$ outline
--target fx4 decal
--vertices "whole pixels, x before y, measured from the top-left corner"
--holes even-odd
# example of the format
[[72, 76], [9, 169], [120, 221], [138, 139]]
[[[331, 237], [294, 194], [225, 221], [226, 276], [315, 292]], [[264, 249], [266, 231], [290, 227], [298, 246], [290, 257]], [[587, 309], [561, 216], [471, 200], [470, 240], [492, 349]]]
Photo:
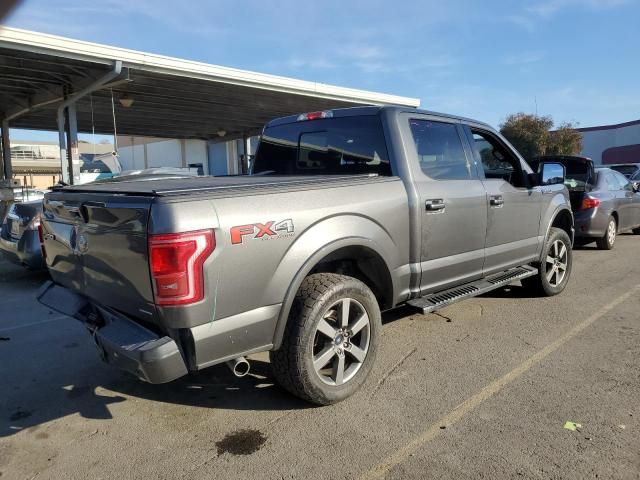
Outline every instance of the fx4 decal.
[[253, 239], [258, 239], [267, 240], [292, 236], [294, 233], [294, 227], [292, 219], [288, 219], [277, 222], [271, 221], [264, 223], [259, 223], [235, 226], [230, 229], [231, 242], [233, 245], [242, 244], [247, 236], [251, 235]]

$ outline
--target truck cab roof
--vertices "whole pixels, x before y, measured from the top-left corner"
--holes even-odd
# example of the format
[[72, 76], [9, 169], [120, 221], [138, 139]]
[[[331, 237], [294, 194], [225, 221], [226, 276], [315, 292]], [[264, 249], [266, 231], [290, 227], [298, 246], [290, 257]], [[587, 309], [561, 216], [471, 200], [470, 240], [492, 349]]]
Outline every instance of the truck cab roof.
[[[399, 113], [412, 113], [437, 117], [449, 120], [453, 120], [472, 124], [493, 130], [493, 127], [483, 122], [466, 117], [407, 107], [393, 106], [364, 106], [340, 108], [328, 110], [319, 113], [331, 112], [331, 118], [354, 116], [378, 115], [384, 112]], [[265, 125], [266, 128], [300, 121], [301, 114], [288, 115], [290, 116], [280, 117], [272, 120]]]

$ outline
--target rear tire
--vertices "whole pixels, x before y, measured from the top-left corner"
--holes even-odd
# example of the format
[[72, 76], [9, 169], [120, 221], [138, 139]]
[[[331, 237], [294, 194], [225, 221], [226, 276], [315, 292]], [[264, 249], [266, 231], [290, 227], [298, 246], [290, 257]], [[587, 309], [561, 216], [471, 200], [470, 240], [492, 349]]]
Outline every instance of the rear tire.
[[565, 288], [571, 275], [572, 263], [572, 252], [571, 241], [567, 233], [563, 230], [552, 226], [544, 246], [542, 258], [539, 267], [539, 271], [537, 275], [523, 279], [521, 282], [523, 286], [534, 293], [543, 296], [553, 296], [562, 292]]
[[365, 381], [374, 363], [382, 327], [379, 306], [371, 290], [362, 282], [352, 277], [328, 273], [312, 274], [304, 279], [293, 302], [281, 346], [278, 350], [270, 352], [270, 358], [276, 382], [292, 394], [317, 405], [328, 405], [344, 400], [355, 392]]
[[607, 228], [603, 236], [596, 240], [597, 248], [603, 250], [609, 250], [613, 249], [616, 240], [617, 234], [617, 224], [616, 219], [612, 216], [610, 216], [608, 221]]
[[632, 230], [632, 233], [635, 235], [640, 235], [640, 227], [638, 228], [636, 228]]

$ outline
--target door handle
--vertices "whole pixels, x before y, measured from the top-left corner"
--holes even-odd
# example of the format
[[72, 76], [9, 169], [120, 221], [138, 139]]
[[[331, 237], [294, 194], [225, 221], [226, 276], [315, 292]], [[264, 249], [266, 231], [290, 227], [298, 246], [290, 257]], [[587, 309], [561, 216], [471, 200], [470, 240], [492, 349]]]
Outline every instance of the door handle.
[[502, 196], [500, 195], [490, 196], [490, 206], [496, 207], [500, 207], [504, 205], [504, 200]]
[[445, 203], [443, 199], [431, 199], [425, 201], [425, 207], [427, 211], [439, 211], [444, 209], [445, 207]]

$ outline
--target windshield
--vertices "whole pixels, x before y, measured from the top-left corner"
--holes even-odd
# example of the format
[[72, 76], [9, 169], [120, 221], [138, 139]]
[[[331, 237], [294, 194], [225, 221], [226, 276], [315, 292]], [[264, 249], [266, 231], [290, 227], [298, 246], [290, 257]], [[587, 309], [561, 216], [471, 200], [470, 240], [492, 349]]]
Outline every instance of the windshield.
[[252, 170], [252, 174], [293, 175], [334, 175], [367, 174], [391, 175], [391, 171], [381, 121], [378, 116], [349, 116], [305, 121], [273, 126], [266, 128], [260, 140]]

